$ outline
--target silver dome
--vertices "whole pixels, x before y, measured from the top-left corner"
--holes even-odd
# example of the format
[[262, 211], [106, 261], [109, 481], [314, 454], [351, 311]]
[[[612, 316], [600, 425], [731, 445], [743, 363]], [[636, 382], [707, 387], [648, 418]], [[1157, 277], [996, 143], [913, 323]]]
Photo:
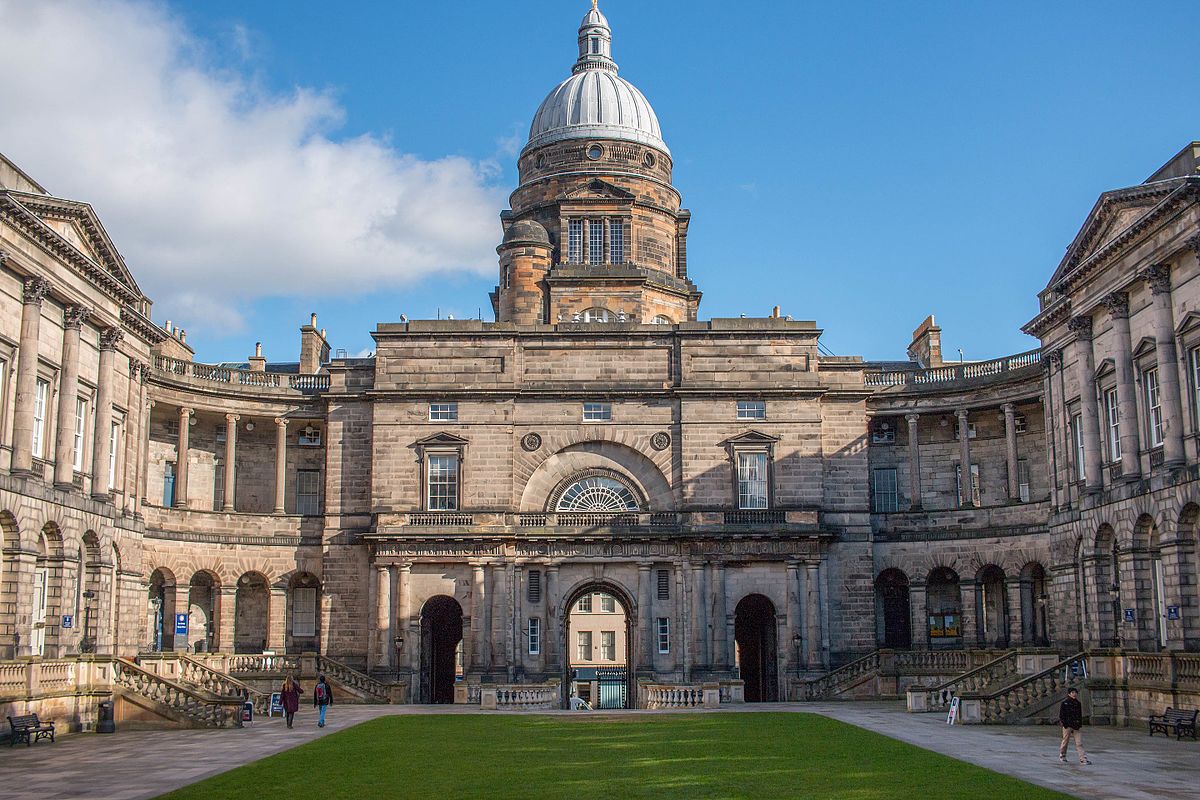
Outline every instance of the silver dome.
[[584, 18], [579, 31], [579, 58], [574, 67], [573, 74], [550, 92], [535, 114], [525, 150], [569, 139], [612, 139], [635, 142], [670, 153], [663, 139], [657, 116], [643, 94], [636, 87], [617, 75], [618, 67], [611, 57], [611, 31], [603, 14], [594, 7]]

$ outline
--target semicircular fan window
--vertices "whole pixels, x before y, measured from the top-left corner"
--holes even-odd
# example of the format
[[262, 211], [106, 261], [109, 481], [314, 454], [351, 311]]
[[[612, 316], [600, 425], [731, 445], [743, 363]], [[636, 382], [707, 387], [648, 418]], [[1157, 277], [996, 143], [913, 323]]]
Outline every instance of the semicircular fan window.
[[617, 480], [600, 476], [594, 476], [577, 481], [567, 488], [558, 500], [555, 510], [559, 512], [608, 512], [612, 513], [638, 511], [637, 499], [629, 489]]

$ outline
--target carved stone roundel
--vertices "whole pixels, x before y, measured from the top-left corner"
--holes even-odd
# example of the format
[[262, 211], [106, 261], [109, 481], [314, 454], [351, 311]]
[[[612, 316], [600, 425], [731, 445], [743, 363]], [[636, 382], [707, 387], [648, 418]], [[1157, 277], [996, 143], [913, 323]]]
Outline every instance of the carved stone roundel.
[[528, 452], [534, 452], [540, 449], [542, 445], [542, 440], [539, 434], [535, 433], [528, 433], [521, 438], [521, 445], [524, 450]]
[[658, 432], [653, 435], [650, 440], [651, 447], [657, 451], [662, 451], [669, 447], [671, 443], [671, 439], [670, 435], [664, 432]]

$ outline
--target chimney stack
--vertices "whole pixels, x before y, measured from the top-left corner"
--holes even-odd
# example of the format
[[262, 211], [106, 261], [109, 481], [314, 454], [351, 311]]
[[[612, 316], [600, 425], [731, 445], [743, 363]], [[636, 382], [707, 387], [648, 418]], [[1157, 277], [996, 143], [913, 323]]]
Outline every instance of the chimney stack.
[[249, 363], [250, 371], [255, 372], [265, 372], [266, 359], [262, 354], [262, 342], [257, 342], [255, 346], [255, 355], [248, 359]]
[[924, 369], [938, 367], [943, 365], [940, 334], [942, 329], [937, 326], [933, 315], [929, 315], [916, 329], [913, 334], [912, 341], [907, 350], [909, 358], [915, 361]]
[[322, 365], [328, 363], [330, 356], [330, 350], [324, 330], [316, 329], [317, 317], [316, 313], [312, 313], [310, 319], [310, 325], [301, 326], [300, 374], [314, 374], [318, 373]]

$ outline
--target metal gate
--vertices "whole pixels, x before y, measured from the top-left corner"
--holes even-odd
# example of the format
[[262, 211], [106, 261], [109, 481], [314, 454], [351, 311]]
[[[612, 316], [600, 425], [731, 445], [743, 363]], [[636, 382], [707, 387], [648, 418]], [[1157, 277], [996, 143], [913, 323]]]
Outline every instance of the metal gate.
[[627, 695], [627, 670], [625, 666], [599, 667], [596, 672], [598, 686], [598, 702], [595, 708], [602, 709], [620, 709], [626, 707]]

